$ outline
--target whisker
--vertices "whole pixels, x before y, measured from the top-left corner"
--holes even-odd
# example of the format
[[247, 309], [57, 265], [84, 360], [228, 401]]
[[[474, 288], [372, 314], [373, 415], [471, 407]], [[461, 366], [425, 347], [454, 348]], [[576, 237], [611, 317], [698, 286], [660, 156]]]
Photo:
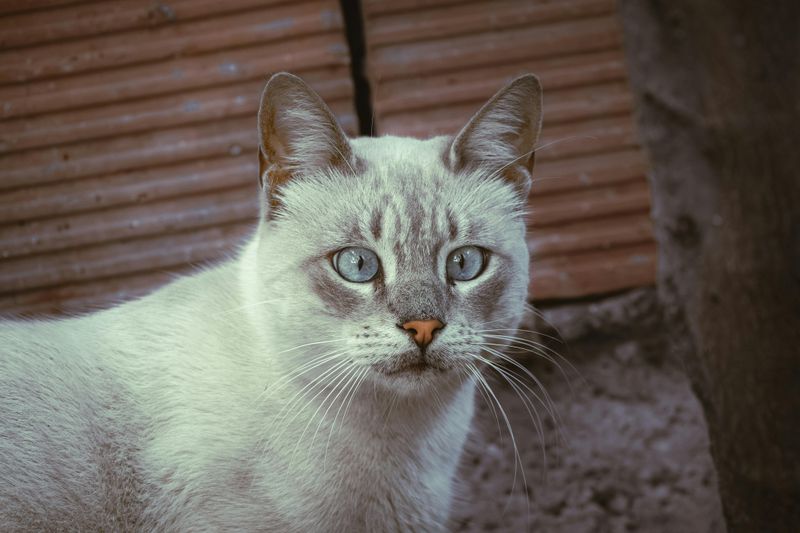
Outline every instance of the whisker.
[[[320, 392], [324, 390], [324, 385], [326, 379], [330, 376], [349, 364], [349, 360], [344, 360], [336, 363], [330, 368], [327, 369], [296, 391], [292, 398], [287, 401], [273, 417], [270, 424], [266, 425], [266, 430], [256, 446], [262, 453], [266, 453], [266, 447], [268, 442], [267, 437], [268, 431], [277, 426], [282, 429], [270, 440], [278, 441], [286, 431], [302, 410], [295, 411], [291, 419], [285, 420], [291, 415], [294, 405], [300, 402], [322, 383], [323, 387]], [[307, 404], [302, 408], [304, 409], [310, 404]]]
[[[560, 331], [554, 324], [547, 319], [543, 312], [529, 303], [527, 301], [524, 305], [535, 317], [541, 320], [548, 326], [554, 330], [558, 336], [558, 339], [552, 336], [548, 337], [556, 340], [561, 343], [566, 345], [563, 334]], [[539, 333], [540, 335], [544, 335], [543, 333]]]
[[[529, 353], [540, 357], [557, 367], [567, 383], [571, 387], [569, 377], [561, 364], [542, 347], [534, 343], [527, 342], [526, 340], [515, 337], [507, 336], [484, 334], [484, 337], [491, 340], [503, 340], [513, 343], [510, 345], [500, 343], [484, 342], [483, 344], [489, 346], [514, 349], [525, 353]], [[567, 360], [566, 362], [573, 371], [578, 372]]]
[[[282, 435], [291, 422], [325, 389], [327, 379], [333, 374], [347, 367], [351, 362], [346, 359], [337, 363], [330, 368], [324, 371], [300, 389], [294, 395], [282, 408], [276, 415], [276, 418], [285, 411], [288, 413], [278, 420], [283, 429], [279, 435]], [[317, 388], [321, 384], [323, 384], [322, 388], [302, 409], [298, 409], [290, 420], [286, 421], [285, 418], [292, 414], [291, 410], [295, 403], [303, 400], [307, 395]]]
[[[320, 429], [325, 422], [328, 413], [341, 395], [347, 391], [339, 408], [340, 410], [349, 393], [349, 388], [360, 376], [360, 372], [354, 364], [350, 369], [354, 372], [348, 372], [346, 378], [337, 383], [332, 391], [325, 397], [321, 403], [320, 408], [327, 403], [330, 396], [334, 391], [339, 390], [328, 404], [328, 406], [320, 417], [320, 421], [310, 441], [310, 446], [312, 446]], [[335, 425], [336, 417], [333, 418], [330, 430]], [[338, 384], [344, 381], [340, 388]], [[316, 411], [312, 418], [316, 416]], [[302, 434], [299, 440], [302, 440]], [[337, 410], [337, 417], [339, 411]]]
[[[567, 359], [557, 351], [544, 344], [531, 339], [511, 334], [505, 334], [506, 340], [513, 339], [514, 343], [525, 344], [542, 350], [561, 360], [569, 366], [571, 370], [580, 376], [580, 371]], [[554, 337], [534, 330], [515, 328], [498, 328], [492, 329], [478, 330], [475, 332], [487, 336], [491, 335], [498, 337], [497, 333], [505, 331], [528, 333], [537, 335], [552, 339], [563, 344], [563, 341]]]
[[318, 397], [328, 388], [331, 389], [325, 397], [319, 404], [317, 408], [311, 416], [300, 435], [290, 457], [290, 463], [292, 463], [297, 452], [303, 437], [319, 412], [324, 406], [331, 394], [336, 391], [339, 385], [348, 377], [355, 366], [351, 361], [345, 361], [346, 366], [332, 378], [301, 408], [289, 422], [290, 424], [298, 414], [306, 410], [314, 401]]
[[499, 437], [502, 439], [502, 432], [501, 432], [499, 419], [495, 408], [493, 403], [489, 399], [489, 398], [484, 391], [482, 387], [478, 387], [478, 390], [483, 398], [486, 404], [488, 405], [492, 412], [495, 419]]
[[[524, 372], [523, 376], [517, 375], [511, 367], [503, 369], [521, 386], [528, 390], [545, 410], [553, 422], [556, 429], [557, 442], [559, 442], [566, 447], [568, 447], [568, 441], [563, 431], [564, 424], [552, 399], [547, 390], [538, 378], [514, 360], [497, 351], [490, 348], [485, 349], [503, 361], [509, 362]], [[521, 377], [529, 377], [542, 393], [541, 396], [528, 385]]]
[[385, 413], [383, 431], [385, 431], [387, 427], [392, 413], [397, 403], [399, 403], [399, 393], [395, 390], [389, 404], [389, 407], [386, 414]]
[[[503, 343], [499, 342], [493, 345], [519, 350], [523, 347], [529, 348], [529, 350], [522, 350], [528, 353], [533, 353], [545, 359], [560, 368], [560, 365], [553, 355], [560, 356], [555, 351], [546, 346], [531, 340], [521, 337], [513, 335], [501, 335], [483, 332], [482, 336], [489, 339], [500, 341], [507, 341]], [[567, 365], [570, 362], [566, 361]]]
[[311, 346], [324, 344], [328, 344], [336, 342], [342, 342], [348, 340], [347, 338], [339, 338], [337, 339], [332, 339], [320, 341], [316, 341], [303, 344], [295, 346], [294, 347], [277, 352], [273, 355], [278, 355], [283, 354], [303, 348]]
[[[524, 470], [524, 466], [509, 419], [499, 400], [480, 372], [473, 366], [476, 378], [483, 384], [488, 394], [493, 398], [498, 408], [507, 428], [514, 451], [515, 461], [515, 468], [512, 483], [511, 494], [516, 486], [516, 469], [519, 468], [523, 482], [523, 486], [527, 504], [529, 508], [528, 486]], [[510, 493], [503, 512], [507, 511], [511, 500]]]
[[[335, 428], [336, 421], [343, 406], [345, 407], [342, 417], [341, 423], [343, 425], [350, 405], [358, 390], [369, 372], [369, 368], [366, 367], [358, 374], [356, 376], [351, 387], [352, 393], [348, 392], [345, 396], [331, 424], [328, 438], [326, 442], [325, 449], [323, 456], [323, 463], [322, 470], [325, 471], [325, 466], [327, 462], [328, 450]], [[348, 401], [348, 395], [350, 396]]]
[[[515, 393], [520, 399], [539, 437], [541, 444], [543, 463], [543, 476], [546, 483], [547, 475], [547, 461], [546, 442], [543, 422], [532, 401], [521, 388], [522, 386], [530, 392], [542, 403], [534, 391], [523, 382], [519, 377], [488, 360], [478, 356], [480, 360], [497, 373], [511, 386]], [[545, 410], [549, 412], [545, 405]]]
[[555, 175], [551, 176], [538, 176], [532, 179], [532, 184], [534, 185], [538, 183], [543, 181], [556, 180], [560, 180], [565, 178], [567, 176], [558, 175]]
[[351, 171], [353, 176], [356, 176], [358, 174], [353, 167], [349, 161], [335, 145], [331, 144], [330, 147], [332, 147], [338, 154], [346, 164], [349, 168]]
[[568, 368], [582, 380], [584, 384], [588, 383], [585, 377], [570, 361], [556, 351], [540, 343], [523, 338], [511, 335], [496, 335], [485, 333], [483, 336], [489, 339], [497, 339], [509, 341], [514, 348], [539, 356], [555, 365], [563, 376], [572, 394], [574, 394], [572, 384], [567, 373], [562, 366], [556, 359], [557, 358], [569, 367]]
[[547, 148], [561, 143], [570, 141], [575, 140], [585, 140], [587, 139], [596, 140], [599, 138], [597, 136], [585, 134], [576, 135], [565, 137], [560, 139], [556, 139], [548, 143], [539, 146], [534, 149], [533, 152], [538, 152]]
[[[504, 376], [508, 375], [514, 379], [517, 383], [527, 389], [542, 406], [553, 419], [556, 420], [554, 407], [552, 403], [544, 400], [529, 386], [517, 375], [510, 369], [505, 369], [492, 361], [479, 355], [475, 355], [476, 358], [491, 368]], [[540, 384], [537, 379], [536, 384], [546, 395], [546, 390], [541, 383]], [[496, 353], [492, 353], [493, 355], [497, 355]]]
[[[483, 322], [477, 324], [476, 327], [484, 327], [491, 324], [508, 322], [509, 318], [508, 316], [503, 316], [499, 318], [494, 320]], [[507, 328], [510, 329], [512, 328]]]
[[495, 329], [476, 330], [477, 333], [490, 332], [495, 332], [510, 331], [517, 332], [528, 333], [543, 337], [552, 340], [561, 344], [565, 344], [562, 338], [557, 337], [540, 331], [528, 329], [520, 328], [493, 328]]
[[535, 153], [555, 145], [573, 140], [581, 140], [590, 139], [597, 140], [596, 136], [581, 134], [583, 135], [574, 135], [559, 139], [556, 139], [546, 144], [535, 147], [531, 150], [511, 160], [505, 164], [498, 170], [491, 174], [490, 178], [494, 178], [500, 176], [509, 166], [513, 165]]
[[290, 382], [328, 362], [338, 358], [348, 351], [345, 349], [338, 349], [313, 358], [279, 378], [275, 381], [267, 385], [264, 389], [254, 401], [255, 402], [269, 393], [279, 390], [289, 384]]
[[276, 298], [265, 300], [242, 305], [234, 308], [227, 309], [211, 315], [213, 317], [219, 317], [245, 309], [258, 306], [277, 302], [284, 301], [288, 298], [283, 297], [281, 298]]
[[502, 360], [511, 364], [523, 372], [525, 376], [530, 378], [542, 392], [542, 395], [546, 401], [542, 401], [540, 397], [535, 392], [531, 391], [544, 407], [548, 410], [555, 421], [559, 421], [555, 411], [555, 406], [546, 389], [539, 379], [535, 375], [522, 365], [513, 359], [493, 348], [482, 346], [488, 352]]

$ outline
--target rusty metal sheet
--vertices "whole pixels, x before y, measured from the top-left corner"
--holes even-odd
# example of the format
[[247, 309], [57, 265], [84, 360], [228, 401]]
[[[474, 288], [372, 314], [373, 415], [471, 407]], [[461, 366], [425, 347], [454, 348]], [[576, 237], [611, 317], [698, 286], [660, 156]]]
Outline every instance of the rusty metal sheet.
[[[85, 38], [94, 35], [143, 28], [166, 26], [176, 22], [208, 17], [230, 11], [231, 7], [227, 3], [216, 0], [171, 0], [167, 2], [143, 2], [139, 0], [116, 0], [112, 2], [96, 2], [84, 4], [58, 6], [53, 2], [54, 9], [35, 9], [0, 18], [0, 47], [5, 48], [23, 47], [57, 41]], [[279, 3], [286, 0], [237, 0], [236, 9], [243, 10]], [[41, 1], [16, 1], [17, 5], [28, 8], [45, 7]]]
[[0, 118], [37, 115], [56, 111], [76, 109], [176, 93], [183, 93], [207, 87], [221, 86], [248, 81], [265, 80], [267, 73], [284, 70], [296, 71], [322, 92], [329, 83], [350, 83], [349, 70], [349, 57], [346, 45], [338, 33], [311, 36], [239, 49], [229, 49], [198, 56], [175, 58], [167, 62], [148, 63], [125, 67], [123, 77], [119, 70], [103, 70], [72, 77], [64, 77], [18, 84], [0, 86]]
[[301, 75], [326, 99], [348, 133], [357, 134], [348, 46], [337, 0], [306, 0], [301, 2], [238, 0], [177, 0], [155, 4], [147, 0], [123, 0], [111, 3], [36, 0], [20, 3], [0, 1], [0, 191], [0, 314], [75, 313], [106, 306], [121, 299], [141, 295], [191, 269], [226, 257], [252, 229], [258, 212], [255, 118], [261, 89], [271, 71], [291, 70]]
[[[88, 38], [29, 47], [22, 52], [18, 49], [0, 52], [0, 83], [22, 82], [64, 75], [70, 75], [107, 68], [116, 68], [144, 62], [168, 60], [178, 56], [191, 56], [231, 48], [257, 45], [309, 35], [343, 31], [343, 23], [337, 0], [318, 0], [312, 3], [292, 3], [251, 11], [220, 14], [212, 18], [173, 23], [167, 26], [94, 36]], [[233, 8], [235, 3], [225, 2], [227, 8]]]

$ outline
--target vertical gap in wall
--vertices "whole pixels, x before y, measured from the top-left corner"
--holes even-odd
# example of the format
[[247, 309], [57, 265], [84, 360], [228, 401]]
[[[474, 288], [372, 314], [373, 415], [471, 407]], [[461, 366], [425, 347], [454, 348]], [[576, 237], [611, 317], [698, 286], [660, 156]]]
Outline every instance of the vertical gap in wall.
[[346, 35], [350, 52], [351, 66], [351, 73], [354, 89], [354, 102], [358, 119], [360, 135], [372, 136], [373, 132], [373, 112], [369, 85], [365, 71], [366, 47], [364, 33], [364, 22], [360, 0], [340, 0], [341, 9], [344, 16]]

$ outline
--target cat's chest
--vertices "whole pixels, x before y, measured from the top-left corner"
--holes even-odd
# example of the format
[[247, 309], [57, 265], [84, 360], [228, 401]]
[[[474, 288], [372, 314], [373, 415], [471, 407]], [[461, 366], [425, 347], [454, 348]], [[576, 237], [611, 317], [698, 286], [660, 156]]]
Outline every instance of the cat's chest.
[[306, 516], [311, 520], [309, 531], [441, 531], [449, 511], [455, 460], [430, 454], [426, 444], [393, 439], [339, 446], [316, 464], [316, 482], [304, 492], [305, 508], [312, 511]]
[[391, 471], [384, 467], [343, 468], [334, 475], [319, 480], [321, 484], [314, 493], [306, 495], [304, 508], [309, 513], [304, 517], [298, 517], [302, 521], [308, 520], [308, 530], [321, 531], [439, 531], [448, 514], [450, 502], [449, 485], [438, 491], [434, 490], [436, 485], [430, 474], [422, 475], [418, 472]]

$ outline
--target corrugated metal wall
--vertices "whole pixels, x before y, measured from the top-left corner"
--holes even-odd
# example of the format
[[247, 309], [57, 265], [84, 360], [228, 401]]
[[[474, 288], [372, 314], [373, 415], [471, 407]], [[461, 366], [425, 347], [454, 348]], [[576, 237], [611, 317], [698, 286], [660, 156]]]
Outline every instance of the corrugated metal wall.
[[348, 133], [357, 134], [348, 48], [338, 1], [206, 0], [75, 2], [65, 0], [0, 1], [0, 301], [0, 313], [50, 313], [87, 310], [148, 291], [190, 267], [225, 255], [252, 226], [257, 212], [256, 110], [261, 90], [269, 72], [290, 69], [305, 78], [331, 105]]
[[[0, 314], [85, 311], [148, 291], [196, 265], [224, 256], [252, 226], [256, 212], [255, 112], [267, 73], [287, 69], [304, 77], [334, 109], [348, 133], [357, 134], [347, 41], [338, 0], [235, 0], [110, 1], [34, 0], [0, 2]], [[540, 75], [546, 90], [544, 146], [538, 155], [532, 207], [533, 294], [540, 299], [579, 296], [653, 283], [655, 265], [644, 164], [632, 127], [630, 102], [613, 0], [510, 1], [468, 2], [453, 0], [368, 0], [362, 1], [376, 132], [424, 136], [456, 130], [506, 79], [530, 70]]]
[[543, 148], [537, 152], [535, 179], [531, 200], [532, 295], [539, 299], [574, 297], [651, 284], [655, 276], [655, 251], [649, 216], [649, 192], [645, 177], [646, 168], [633, 127], [631, 98], [627, 83], [614, 0], [500, 0], [469, 2], [454, 0], [363, 0], [369, 78], [377, 132], [426, 137], [434, 134], [453, 133], [503, 84], [521, 73], [534, 72], [539, 76], [545, 89]]

